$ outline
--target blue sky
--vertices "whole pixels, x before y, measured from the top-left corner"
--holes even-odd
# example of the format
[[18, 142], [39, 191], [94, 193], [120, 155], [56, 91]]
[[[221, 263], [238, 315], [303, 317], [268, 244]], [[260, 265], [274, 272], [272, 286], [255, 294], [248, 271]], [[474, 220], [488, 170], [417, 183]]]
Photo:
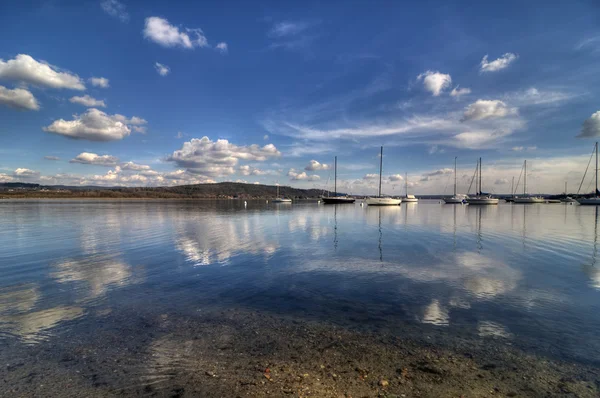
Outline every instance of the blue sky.
[[458, 155], [460, 190], [466, 190], [478, 157], [484, 157], [484, 183], [491, 192], [510, 192], [510, 178], [518, 176], [524, 158], [531, 163], [529, 192], [561, 192], [566, 180], [575, 191], [583, 174], [596, 137], [600, 135], [600, 109], [598, 63], [600, 59], [600, 7], [595, 1], [554, 3], [550, 8], [546, 2], [462, 2], [456, 5], [433, 1], [407, 5], [400, 2], [209, 2], [113, 1], [9, 1], [0, 3], [0, 180], [59, 184], [150, 186], [219, 181], [241, 181], [309, 187], [327, 186], [333, 156], [338, 155], [338, 185], [354, 193], [374, 193], [379, 146], [384, 145], [384, 191], [401, 193], [406, 172], [413, 193], [448, 193], [454, 157]]

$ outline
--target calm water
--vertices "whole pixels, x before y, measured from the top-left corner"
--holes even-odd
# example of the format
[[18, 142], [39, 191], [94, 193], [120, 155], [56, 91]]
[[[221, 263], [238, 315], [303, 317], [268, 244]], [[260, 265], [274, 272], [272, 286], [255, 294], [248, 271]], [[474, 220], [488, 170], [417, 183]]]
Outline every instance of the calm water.
[[136, 308], [161, 314], [173, 310], [192, 314], [214, 306], [245, 308], [303, 319], [322, 320], [350, 327], [393, 330], [405, 323], [425, 329], [438, 327], [461, 336], [502, 339], [511, 344], [582, 362], [596, 362], [600, 356], [600, 266], [597, 262], [598, 209], [573, 205], [502, 205], [491, 207], [441, 205], [435, 201], [384, 208], [370, 208], [357, 205], [325, 206], [314, 203], [273, 205], [260, 201], [244, 203], [236, 201], [209, 202], [137, 201], [39, 201], [0, 201], [0, 339], [29, 347], [67, 335], [73, 337], [90, 316]]

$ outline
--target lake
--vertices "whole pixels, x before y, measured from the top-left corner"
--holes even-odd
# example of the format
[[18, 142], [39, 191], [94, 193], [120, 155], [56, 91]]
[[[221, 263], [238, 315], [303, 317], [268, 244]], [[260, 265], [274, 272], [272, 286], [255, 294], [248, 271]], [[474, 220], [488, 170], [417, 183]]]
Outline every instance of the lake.
[[483, 391], [513, 396], [596, 395], [600, 387], [600, 266], [598, 262], [598, 208], [564, 204], [476, 206], [442, 204], [434, 200], [394, 207], [370, 207], [359, 205], [324, 205], [313, 202], [273, 205], [264, 201], [184, 201], [0, 200], [0, 375], [2, 396], [70, 395], [109, 396], [113, 394], [175, 396], [330, 396], [389, 393], [440, 397], [440, 391], [477, 396]]

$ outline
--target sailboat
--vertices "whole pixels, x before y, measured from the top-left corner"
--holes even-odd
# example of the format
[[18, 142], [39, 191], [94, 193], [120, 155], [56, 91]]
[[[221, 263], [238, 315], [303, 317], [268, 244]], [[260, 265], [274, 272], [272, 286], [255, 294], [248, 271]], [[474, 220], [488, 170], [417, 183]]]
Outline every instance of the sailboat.
[[514, 203], [519, 204], [530, 204], [545, 203], [545, 199], [541, 197], [532, 196], [528, 196], [527, 193], [527, 160], [525, 160], [524, 163], [524, 185], [523, 196], [514, 198]]
[[505, 198], [505, 201], [509, 203], [515, 202], [514, 201], [515, 197], [514, 184], [514, 176], [512, 177], [511, 188], [511, 197], [509, 198]]
[[444, 198], [444, 202], [448, 204], [460, 204], [465, 203], [465, 202], [468, 197], [467, 195], [461, 194], [457, 194], [457, 157], [455, 157], [454, 172], [454, 193], [452, 197], [450, 198]]
[[472, 198], [467, 198], [466, 200], [468, 204], [473, 205], [497, 205], [499, 200], [496, 198], [492, 198], [491, 195], [482, 192], [482, 161], [479, 157], [478, 168], [479, 173], [477, 196]]
[[323, 196], [322, 200], [324, 204], [339, 204], [354, 203], [356, 198], [346, 196], [348, 195], [340, 196], [337, 195], [337, 155], [334, 159], [334, 194], [332, 197], [329, 192], [327, 197]]
[[400, 205], [403, 199], [398, 199], [387, 197], [381, 195], [382, 171], [383, 147], [381, 145], [380, 156], [379, 181], [379, 188], [377, 197], [370, 197], [366, 199], [367, 205], [380, 205], [378, 206], [387, 205]]
[[596, 162], [595, 175], [595, 195], [594, 197], [586, 198], [582, 198], [578, 199], [578, 202], [582, 205], [600, 205], [600, 192], [598, 189], [598, 142], [596, 142], [595, 147]]
[[287, 198], [280, 197], [279, 190], [279, 183], [277, 186], [277, 194], [276, 198], [272, 200], [272, 203], [291, 203], [292, 201], [291, 199]]
[[405, 184], [406, 196], [403, 198], [402, 199], [403, 202], [418, 202], [418, 198], [417, 198], [413, 195], [409, 195], [408, 192], [408, 176], [406, 172], [405, 177]]

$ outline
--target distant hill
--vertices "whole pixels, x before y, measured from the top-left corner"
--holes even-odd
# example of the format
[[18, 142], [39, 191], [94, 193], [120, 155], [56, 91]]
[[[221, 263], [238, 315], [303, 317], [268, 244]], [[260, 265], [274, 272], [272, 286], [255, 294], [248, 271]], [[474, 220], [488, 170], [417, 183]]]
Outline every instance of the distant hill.
[[[234, 197], [245, 198], [271, 198], [277, 195], [277, 186], [227, 182], [208, 184], [199, 184], [168, 187], [100, 187], [90, 186], [86, 187], [78, 186], [49, 186], [16, 182], [0, 183], [0, 196], [5, 197], [21, 197], [60, 198], [75, 197], [98, 198], [179, 198], [183, 199], [196, 198], [230, 198]], [[280, 195], [291, 198], [315, 198], [322, 195], [322, 189], [302, 189], [285, 186], [280, 186]]]

